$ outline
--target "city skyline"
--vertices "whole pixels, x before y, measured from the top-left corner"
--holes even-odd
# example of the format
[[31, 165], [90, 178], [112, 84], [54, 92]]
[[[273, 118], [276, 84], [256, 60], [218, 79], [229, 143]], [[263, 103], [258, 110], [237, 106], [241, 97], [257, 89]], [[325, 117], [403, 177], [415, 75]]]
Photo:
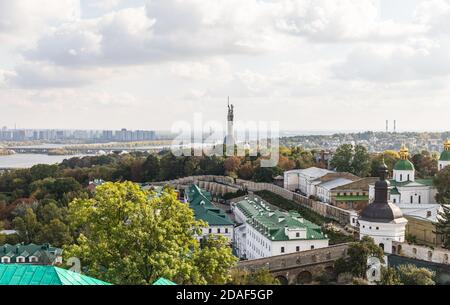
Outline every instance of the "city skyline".
[[18, 0], [0, 2], [0, 93], [2, 126], [47, 129], [96, 129], [169, 130], [176, 121], [192, 121], [194, 113], [202, 113], [205, 118], [222, 122], [228, 95], [238, 112], [237, 120], [279, 121], [281, 130], [334, 132], [375, 130], [383, 132], [385, 120], [397, 121], [397, 131], [448, 131], [450, 63], [448, 59], [450, 0], [362, 0], [356, 4], [349, 0], [330, 1], [282, 0], [217, 1], [131, 0], [88, 1], [84, 0], [40, 1]]

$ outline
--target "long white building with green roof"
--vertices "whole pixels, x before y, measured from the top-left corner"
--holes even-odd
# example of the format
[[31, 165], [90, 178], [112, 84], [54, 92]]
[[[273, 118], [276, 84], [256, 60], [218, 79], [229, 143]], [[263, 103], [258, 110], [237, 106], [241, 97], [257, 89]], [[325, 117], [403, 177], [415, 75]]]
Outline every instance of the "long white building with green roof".
[[238, 224], [235, 230], [235, 235], [234, 242], [236, 255], [243, 259], [256, 259], [327, 247], [329, 246], [329, 240], [321, 231], [320, 227], [302, 218], [300, 214], [296, 212], [285, 212], [271, 209], [269, 205], [257, 196], [249, 196], [231, 205], [235, 218], [235, 220]]

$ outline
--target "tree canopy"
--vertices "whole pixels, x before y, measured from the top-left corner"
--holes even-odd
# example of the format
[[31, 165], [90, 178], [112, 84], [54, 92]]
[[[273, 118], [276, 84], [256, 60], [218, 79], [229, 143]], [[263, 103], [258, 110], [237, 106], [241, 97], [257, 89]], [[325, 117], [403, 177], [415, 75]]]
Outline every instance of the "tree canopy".
[[153, 196], [148, 192], [141, 190], [139, 186], [130, 182], [122, 183], [107, 183], [97, 188], [94, 198], [86, 199], [77, 199], [69, 204], [69, 216], [71, 227], [80, 233], [75, 244], [66, 246], [66, 257], [78, 257], [86, 268], [86, 273], [111, 283], [130, 284], [150, 284], [160, 277], [167, 278], [179, 284], [222, 284], [229, 280], [229, 269], [237, 262], [223, 238], [208, 239], [201, 248], [196, 236], [206, 224], [195, 220], [192, 210], [185, 204], [178, 201], [173, 190], [167, 189], [159, 196]]

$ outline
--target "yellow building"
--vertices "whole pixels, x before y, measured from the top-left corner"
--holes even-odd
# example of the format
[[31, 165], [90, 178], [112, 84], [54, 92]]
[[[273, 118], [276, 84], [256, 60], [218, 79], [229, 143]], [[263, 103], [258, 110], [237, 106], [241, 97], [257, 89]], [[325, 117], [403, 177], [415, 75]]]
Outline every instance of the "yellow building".
[[412, 216], [405, 215], [408, 221], [406, 228], [406, 234], [407, 238], [410, 236], [415, 238], [415, 243], [422, 244], [434, 247], [440, 246], [443, 242], [443, 237], [439, 234], [436, 233], [436, 228], [435, 223], [429, 220], [420, 217]]

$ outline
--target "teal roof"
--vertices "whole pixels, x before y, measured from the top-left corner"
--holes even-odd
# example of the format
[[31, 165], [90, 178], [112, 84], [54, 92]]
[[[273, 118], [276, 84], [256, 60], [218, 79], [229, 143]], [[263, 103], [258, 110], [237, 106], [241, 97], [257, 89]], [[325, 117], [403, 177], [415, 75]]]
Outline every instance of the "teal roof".
[[27, 245], [23, 244], [18, 244], [14, 245], [6, 244], [0, 246], [0, 258], [7, 256], [11, 258], [11, 263], [16, 263], [16, 259], [19, 257], [25, 257], [25, 262], [29, 262], [29, 257], [34, 257], [38, 258], [38, 262], [50, 263], [54, 263], [57, 257], [62, 255], [63, 250], [59, 248], [53, 247], [47, 244], [41, 245], [37, 245], [32, 243]]
[[234, 224], [224, 212], [219, 208], [218, 208], [211, 203], [211, 196], [209, 193], [202, 190], [196, 185], [193, 185], [187, 189], [185, 193], [189, 203], [190, 208], [194, 211], [195, 216], [197, 220], [202, 220], [206, 222], [211, 226], [233, 226]]
[[398, 189], [396, 188], [398, 187], [395, 187], [391, 189], [390, 194], [393, 195], [400, 195], [400, 193]]
[[[310, 240], [327, 239], [325, 235], [322, 234], [320, 226], [306, 220], [297, 212], [284, 212], [277, 210], [273, 210], [259, 197], [255, 196], [254, 198], [241, 201], [236, 204], [236, 207], [248, 218], [247, 223], [264, 235], [269, 239], [274, 241], [297, 240], [306, 239]], [[286, 233], [286, 229], [291, 230], [297, 230], [306, 232], [306, 238], [298, 237], [290, 238]]]
[[415, 170], [414, 166], [412, 162], [408, 160], [401, 160], [397, 161], [394, 167], [394, 170], [407, 171], [413, 171]]
[[357, 195], [352, 196], [348, 195], [350, 196], [337, 196], [335, 200], [338, 202], [356, 201], [364, 201], [369, 200], [369, 196], [365, 196], [359, 195], [361, 196], [355, 196]]
[[0, 285], [79, 285], [110, 285], [110, 284], [87, 276], [53, 266], [19, 264], [0, 264]]
[[445, 150], [441, 153], [440, 160], [441, 161], [450, 161], [450, 150]]
[[171, 281], [164, 278], [162, 278], [158, 279], [155, 283], [154, 281], [153, 285], [170, 286], [173, 285], [177, 285], [177, 284]]

